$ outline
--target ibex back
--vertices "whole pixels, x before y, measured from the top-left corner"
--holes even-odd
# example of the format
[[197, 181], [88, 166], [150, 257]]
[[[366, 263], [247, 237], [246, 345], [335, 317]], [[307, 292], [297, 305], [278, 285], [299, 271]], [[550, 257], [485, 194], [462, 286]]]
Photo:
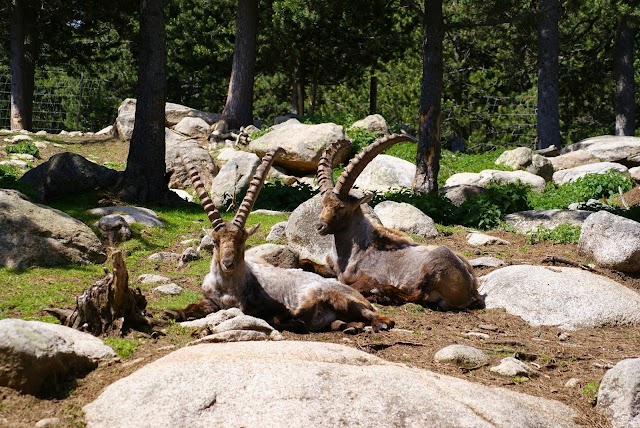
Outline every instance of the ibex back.
[[335, 241], [335, 251], [327, 260], [330, 268], [334, 271], [340, 281], [360, 291], [371, 300], [396, 303], [413, 302], [445, 309], [460, 309], [485, 306], [483, 300], [477, 290], [477, 280], [468, 261], [444, 246], [419, 245], [394, 230], [375, 225], [364, 215], [361, 205], [371, 201], [371, 194], [360, 198], [349, 195], [350, 190], [359, 174], [374, 157], [395, 143], [409, 141], [411, 137], [400, 135], [391, 135], [377, 140], [352, 159], [334, 185], [332, 174], [332, 164], [336, 149], [333, 145], [327, 147], [318, 165], [317, 176], [323, 198], [323, 208], [316, 226], [318, 233], [322, 235], [333, 234]]
[[285, 269], [245, 260], [245, 247], [247, 238], [255, 232], [259, 225], [246, 229], [244, 225], [275, 156], [279, 153], [280, 149], [265, 155], [250, 184], [245, 197], [232, 221], [223, 220], [200, 179], [197, 171], [188, 159], [183, 158], [193, 184], [212, 226], [210, 233], [213, 243], [213, 255], [209, 271], [205, 277], [202, 285], [203, 299], [198, 303], [190, 305], [185, 310], [167, 311], [167, 315], [178, 320], [201, 318], [212, 312], [233, 307], [241, 309], [244, 313], [265, 319], [277, 328], [298, 331], [340, 330], [350, 326], [359, 328], [369, 323], [375, 331], [392, 328], [394, 324], [392, 320], [376, 313], [371, 304], [358, 292], [334, 279], [327, 279], [313, 273], [295, 269]]

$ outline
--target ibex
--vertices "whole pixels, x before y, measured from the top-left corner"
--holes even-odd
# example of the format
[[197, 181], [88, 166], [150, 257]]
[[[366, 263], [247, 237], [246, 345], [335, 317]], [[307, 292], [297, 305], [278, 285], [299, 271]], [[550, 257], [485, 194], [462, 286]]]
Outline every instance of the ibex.
[[166, 312], [169, 317], [179, 320], [201, 318], [212, 312], [233, 307], [241, 309], [245, 314], [263, 318], [280, 330], [307, 331], [339, 330], [349, 327], [360, 328], [369, 323], [374, 331], [387, 330], [393, 327], [394, 323], [390, 318], [376, 313], [370, 302], [354, 289], [335, 280], [297, 269], [286, 269], [245, 260], [246, 239], [258, 229], [259, 224], [247, 229], [244, 225], [264, 182], [266, 174], [276, 156], [282, 149], [265, 154], [250, 184], [245, 196], [232, 221], [223, 220], [200, 179], [196, 169], [187, 158], [182, 157], [193, 185], [212, 226], [213, 255], [209, 271], [202, 282], [203, 299], [198, 303], [189, 305], [186, 309]]
[[349, 195], [350, 190], [361, 172], [374, 157], [394, 144], [412, 139], [408, 136], [395, 134], [377, 139], [351, 160], [334, 185], [332, 174], [332, 164], [336, 149], [332, 144], [326, 148], [319, 162], [317, 176], [322, 196], [323, 208], [315, 227], [320, 235], [333, 234], [335, 242], [334, 253], [326, 258], [330, 269], [334, 271], [340, 281], [351, 286], [373, 301], [400, 303], [413, 302], [445, 310], [484, 306], [484, 302], [477, 290], [477, 280], [468, 261], [444, 246], [419, 245], [396, 231], [373, 224], [364, 214], [360, 206], [372, 200], [372, 194], [359, 198]]

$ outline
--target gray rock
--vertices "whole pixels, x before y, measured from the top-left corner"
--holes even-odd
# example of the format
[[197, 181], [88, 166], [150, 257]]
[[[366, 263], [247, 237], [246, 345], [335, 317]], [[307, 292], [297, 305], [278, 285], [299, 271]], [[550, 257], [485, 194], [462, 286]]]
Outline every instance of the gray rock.
[[419, 209], [407, 203], [400, 203], [392, 201], [383, 201], [374, 207], [374, 211], [384, 226], [393, 229], [423, 237], [430, 238], [438, 236], [438, 232], [433, 220]]
[[483, 187], [472, 185], [461, 184], [459, 185], [455, 185], [444, 187], [442, 187], [439, 191], [456, 206], [462, 205], [465, 201], [474, 197], [487, 190]]
[[190, 343], [187, 345], [191, 346], [204, 343], [220, 343], [237, 342], [260, 341], [270, 340], [271, 336], [261, 331], [249, 330], [227, 330], [222, 332], [211, 334]]
[[266, 240], [271, 242], [285, 240], [286, 238], [286, 231], [287, 221], [283, 221], [277, 223], [271, 228], [269, 233], [266, 238]]
[[628, 170], [630, 175], [635, 182], [640, 182], [640, 167], [633, 167]]
[[168, 283], [171, 281], [170, 278], [164, 276], [153, 274], [141, 274], [138, 278], [138, 282], [145, 284], [164, 283]]
[[97, 216], [104, 216], [112, 214], [117, 214], [122, 216], [126, 220], [128, 224], [139, 223], [145, 226], [154, 227], [164, 227], [164, 223], [162, 221], [154, 211], [150, 209], [142, 207], [128, 206], [110, 206], [108, 207], [100, 207], [88, 210], [87, 213]]
[[504, 151], [495, 162], [496, 165], [504, 165], [516, 170], [523, 170], [542, 177], [547, 181], [550, 181], [554, 172], [553, 166], [548, 159], [538, 154], [529, 148], [525, 147], [519, 147], [515, 149]]
[[611, 170], [614, 170], [624, 174], [628, 173], [627, 167], [618, 163], [606, 162], [600, 162], [598, 163], [588, 164], [568, 169], [557, 171], [553, 174], [553, 182], [559, 185], [570, 183], [589, 174], [603, 174]]
[[165, 127], [165, 142], [166, 146], [165, 155], [166, 172], [170, 177], [168, 185], [170, 188], [183, 189], [191, 189], [192, 185], [185, 166], [182, 161], [181, 154], [189, 159], [194, 167], [198, 170], [200, 177], [207, 189], [213, 181], [213, 177], [218, 173], [218, 168], [208, 151], [204, 148], [195, 140], [184, 137]]
[[508, 358], [503, 358], [498, 366], [491, 367], [489, 371], [496, 373], [500, 375], [509, 377], [518, 376], [531, 376], [537, 373], [535, 372], [537, 371], [525, 363], [513, 357], [506, 357]]
[[266, 333], [267, 335], [274, 331], [274, 328], [268, 324], [265, 320], [251, 316], [242, 314], [226, 320], [216, 325], [213, 329], [215, 333], [219, 333], [232, 330], [252, 330]]
[[363, 119], [357, 121], [352, 124], [349, 129], [362, 128], [380, 134], [389, 134], [389, 128], [386, 121], [382, 115], [378, 114], [374, 114], [368, 116]]
[[518, 232], [525, 233], [534, 231], [540, 227], [550, 230], [554, 229], [559, 225], [564, 224], [568, 224], [576, 226], [582, 226], [583, 222], [593, 213], [592, 211], [576, 210], [570, 210], [555, 209], [551, 210], [531, 210], [512, 213], [505, 216], [504, 221], [510, 226]]
[[115, 186], [120, 177], [121, 173], [117, 171], [92, 162], [77, 154], [68, 152], [54, 154], [45, 162], [26, 172], [17, 182], [31, 186], [36, 192], [38, 201], [48, 201], [63, 196], [77, 195], [97, 189], [109, 189]]
[[354, 187], [364, 191], [373, 191], [382, 193], [406, 188], [411, 189], [416, 170], [416, 166], [412, 163], [396, 157], [383, 154], [379, 154], [370, 162], [367, 165], [355, 181]]
[[470, 346], [454, 344], [455, 345], [450, 345], [438, 351], [434, 356], [434, 360], [437, 362], [454, 364], [460, 367], [467, 368], [472, 368], [482, 366], [488, 364], [489, 358], [484, 352], [476, 348]]
[[55, 377], [60, 378], [74, 372], [84, 372], [94, 369], [100, 361], [108, 360], [116, 356], [115, 352], [99, 339], [89, 334], [64, 326], [36, 321], [27, 321], [16, 319], [2, 319], [0, 323], [0, 386], [5, 386], [29, 394], [36, 394]]
[[209, 135], [211, 126], [204, 120], [200, 118], [194, 117], [184, 117], [175, 125], [174, 130], [179, 133], [188, 136], [192, 138], [207, 138]]
[[501, 185], [518, 183], [519, 182], [531, 186], [534, 191], [538, 192], [542, 192], [546, 185], [546, 181], [540, 176], [524, 171], [510, 171], [484, 170], [479, 173], [470, 173], [466, 172], [454, 174], [447, 179], [445, 183], [445, 187], [460, 186], [458, 185], [476, 186], [485, 188], [492, 184]]
[[212, 200], [215, 206], [221, 209], [227, 208], [235, 199], [239, 205], [242, 200], [242, 198], [260, 162], [260, 158], [253, 153], [243, 152], [238, 152], [238, 154], [232, 158], [221, 168], [219, 172], [213, 180], [210, 191]]
[[127, 221], [121, 216], [117, 214], [110, 214], [101, 218], [97, 223], [97, 227], [101, 234], [105, 237], [112, 243], [120, 243], [131, 239], [132, 235], [131, 229]]
[[640, 138], [627, 136], [616, 136], [606, 135], [586, 139], [577, 143], [565, 147], [560, 151], [563, 154], [578, 150], [585, 151], [606, 162], [613, 162], [620, 163], [628, 167], [640, 166]]
[[338, 149], [334, 159], [334, 166], [344, 162], [351, 150], [352, 142], [347, 136], [342, 126], [331, 123], [312, 125], [302, 124], [296, 120], [290, 120], [275, 126], [269, 132], [249, 143], [248, 150], [262, 157], [268, 151], [277, 147], [281, 147], [286, 151], [274, 160], [274, 166], [280, 166], [297, 175], [315, 174], [318, 163], [325, 148], [334, 143], [338, 143]]
[[477, 257], [479, 258], [470, 259], [469, 261], [472, 267], [501, 267], [507, 265], [504, 261], [494, 257]]
[[580, 250], [595, 260], [598, 265], [625, 272], [640, 273], [640, 223], [605, 211], [600, 211], [593, 214], [586, 219], [582, 227], [578, 244]]
[[577, 427], [572, 419], [577, 413], [560, 402], [540, 398], [392, 363], [349, 347], [334, 344], [303, 341], [263, 341], [216, 344], [203, 344], [183, 348], [153, 362], [108, 386], [96, 400], [83, 408], [88, 428], [100, 428], [178, 426], [246, 426], [250, 427], [313, 426], [386, 427], [396, 426], [419, 427], [489, 427], [550, 428]]
[[182, 255], [177, 253], [171, 252], [158, 252], [150, 255], [148, 259], [152, 261], [164, 263], [170, 263], [179, 262]]
[[467, 234], [466, 239], [469, 244], [475, 246], [498, 245], [510, 245], [510, 242], [502, 239], [485, 234], [477, 232], [472, 232]]
[[163, 294], [170, 295], [178, 295], [182, 293], [183, 289], [183, 288], [178, 285], [174, 283], [171, 283], [167, 284], [163, 284], [154, 288], [153, 291]]
[[83, 223], [62, 212], [46, 206], [32, 203], [24, 195], [17, 191], [0, 189], [0, 258], [0, 266], [19, 270], [34, 266], [56, 266], [74, 264], [103, 263], [107, 257], [102, 243], [91, 229]]
[[638, 325], [640, 321], [640, 294], [606, 277], [576, 268], [521, 265], [514, 265], [495, 270], [479, 279], [480, 285], [479, 292], [486, 295], [485, 302], [487, 309], [504, 308], [510, 314], [519, 316], [533, 326], [544, 325], [555, 326], [565, 329], [590, 328], [624, 325]]
[[203, 318], [190, 321], [181, 322], [180, 325], [184, 327], [200, 328], [206, 326], [215, 326], [229, 319], [243, 315], [244, 315], [240, 309], [236, 308], [229, 308], [231, 309], [222, 310], [210, 314]]
[[638, 411], [638, 404], [640, 401], [640, 358], [622, 360], [606, 372], [601, 382], [597, 397], [597, 409], [609, 417], [610, 417], [613, 428], [640, 428], [640, 414]]
[[288, 246], [279, 244], [264, 244], [248, 249], [245, 254], [245, 257], [260, 263], [264, 263], [284, 268], [296, 268], [300, 267], [297, 253]]
[[573, 168], [584, 165], [588, 164], [597, 163], [602, 161], [590, 153], [580, 150], [569, 152], [549, 159], [556, 171]]

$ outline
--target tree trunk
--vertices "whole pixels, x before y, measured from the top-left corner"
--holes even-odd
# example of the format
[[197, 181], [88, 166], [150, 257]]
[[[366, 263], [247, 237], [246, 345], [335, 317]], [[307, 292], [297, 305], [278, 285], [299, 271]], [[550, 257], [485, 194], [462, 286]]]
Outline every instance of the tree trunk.
[[419, 137], [416, 159], [416, 173], [413, 183], [413, 191], [418, 192], [436, 193], [438, 189], [438, 178], [441, 147], [440, 136], [440, 123], [443, 80], [443, 23], [442, 0], [424, 0], [424, 20], [423, 65], [421, 87]]
[[123, 336], [128, 328], [135, 327], [139, 329], [148, 327], [149, 323], [144, 314], [147, 303], [139, 288], [134, 293], [128, 286], [128, 273], [121, 250], [112, 254], [113, 271], [84, 291], [76, 300], [76, 308], [72, 311], [57, 309], [47, 309], [46, 311], [60, 320], [61, 324], [72, 328], [90, 333], [95, 336], [106, 335], [112, 335]]
[[615, 96], [615, 108], [616, 114], [615, 135], [622, 136], [633, 136], [635, 133], [635, 87], [633, 62], [634, 32], [629, 23], [628, 17], [624, 16], [617, 27], [614, 54], [614, 67], [616, 79]]
[[126, 167], [121, 181], [117, 187], [117, 196], [126, 201], [144, 204], [151, 203], [166, 202], [170, 194], [165, 176], [165, 93], [166, 89], [165, 66], [166, 62], [165, 35], [162, 0], [142, 0], [140, 8], [140, 42], [136, 113], [134, 127]]
[[242, 126], [253, 124], [253, 114], [252, 110], [253, 100], [254, 72], [256, 57], [256, 42], [258, 19], [258, 0], [238, 0], [237, 7], [236, 29], [232, 71], [228, 91], [227, 101], [223, 111], [223, 117], [230, 129], [238, 129]]
[[25, 84], [24, 80], [25, 74], [25, 6], [23, 0], [12, 0], [11, 11], [11, 22], [10, 26], [11, 40], [11, 57], [10, 61], [11, 67], [11, 113], [10, 126], [11, 130], [20, 130], [25, 129], [26, 102], [25, 93]]
[[560, 5], [558, 0], [539, 0], [538, 35], [538, 94], [537, 133], [538, 137], [537, 148], [544, 149], [553, 145], [560, 149], [559, 112], [558, 67], [559, 44], [558, 37], [558, 22], [560, 11]]
[[373, 73], [370, 78], [370, 82], [369, 99], [370, 103], [369, 108], [369, 114], [372, 115], [377, 113], [377, 92], [378, 84], [377, 77]]

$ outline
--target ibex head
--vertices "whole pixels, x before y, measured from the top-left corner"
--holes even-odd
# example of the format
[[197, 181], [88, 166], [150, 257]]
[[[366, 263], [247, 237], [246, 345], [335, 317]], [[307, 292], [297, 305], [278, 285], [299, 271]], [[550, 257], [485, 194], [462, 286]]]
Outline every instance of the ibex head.
[[334, 185], [332, 174], [333, 159], [337, 151], [337, 147], [333, 144], [326, 148], [319, 162], [317, 170], [317, 176], [322, 198], [323, 209], [316, 224], [316, 229], [320, 235], [332, 234], [348, 226], [348, 219], [361, 205], [369, 202], [374, 196], [370, 194], [360, 198], [352, 196], [349, 193], [357, 178], [366, 166], [370, 162], [380, 153], [396, 143], [413, 140], [410, 136], [393, 134], [378, 139], [368, 146], [362, 149], [360, 153], [351, 160]]
[[187, 169], [193, 186], [200, 199], [202, 205], [212, 224], [212, 229], [209, 233], [213, 242], [213, 260], [224, 274], [231, 274], [240, 266], [244, 265], [244, 257], [246, 241], [260, 227], [259, 223], [247, 229], [244, 226], [265, 180], [267, 173], [275, 158], [283, 149], [279, 148], [265, 154], [250, 183], [245, 196], [232, 221], [224, 221], [213, 203], [199, 176], [197, 169], [186, 156], [181, 155], [182, 160]]

